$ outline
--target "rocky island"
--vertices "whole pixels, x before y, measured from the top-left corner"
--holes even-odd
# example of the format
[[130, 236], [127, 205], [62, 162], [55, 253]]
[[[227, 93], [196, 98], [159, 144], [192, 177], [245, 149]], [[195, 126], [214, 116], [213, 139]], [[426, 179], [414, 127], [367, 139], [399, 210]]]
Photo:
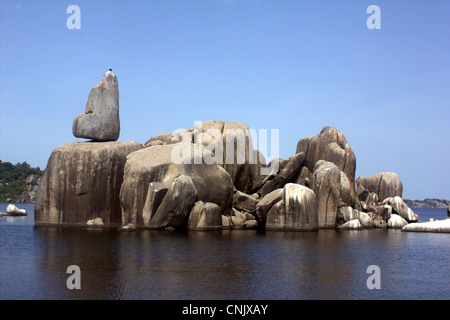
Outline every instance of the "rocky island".
[[54, 149], [39, 185], [35, 207], [35, 225], [51, 225], [93, 227], [114, 227], [126, 231], [142, 228], [163, 230], [168, 229], [206, 230], [235, 229], [255, 229], [297, 231], [314, 231], [322, 229], [404, 228], [419, 222], [419, 218], [402, 199], [403, 186], [398, 174], [390, 172], [377, 173], [369, 177], [355, 177], [356, 157], [342, 132], [332, 127], [324, 127], [318, 134], [299, 139], [295, 154], [285, 159], [275, 159], [267, 164], [261, 152], [254, 148], [248, 125], [239, 122], [207, 121], [185, 130], [152, 136], [144, 145], [135, 141], [116, 142], [120, 133], [119, 110], [119, 93], [117, 76], [109, 70], [90, 92], [85, 112], [74, 119], [73, 136], [91, 140], [65, 144]]

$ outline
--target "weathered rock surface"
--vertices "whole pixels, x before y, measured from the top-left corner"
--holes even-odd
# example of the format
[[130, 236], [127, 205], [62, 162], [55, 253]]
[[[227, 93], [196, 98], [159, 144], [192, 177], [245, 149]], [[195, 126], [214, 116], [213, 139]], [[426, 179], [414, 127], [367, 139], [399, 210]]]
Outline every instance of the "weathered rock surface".
[[420, 223], [412, 223], [405, 225], [402, 229], [402, 231], [423, 232], [447, 233], [450, 233], [450, 219], [445, 219], [447, 220], [437, 220], [428, 222]]
[[91, 139], [95, 141], [115, 141], [119, 138], [120, 132], [119, 107], [119, 94], [118, 81], [116, 75], [109, 70], [91, 91], [89, 95], [85, 111], [83, 114], [76, 116], [73, 122], [73, 135], [78, 138], [82, 138]]
[[97, 218], [101, 218], [105, 226], [121, 225], [121, 215], [119, 194], [122, 182], [125, 163], [127, 155], [143, 147], [137, 142], [79, 142], [62, 145], [54, 149], [48, 161], [47, 167], [41, 180], [35, 205], [35, 224], [75, 225], [86, 226], [87, 221]]
[[183, 228], [187, 225], [190, 213], [196, 200], [197, 194], [197, 190], [191, 177], [183, 174], [175, 177], [172, 183], [158, 208], [150, 220], [149, 227], [153, 229], [164, 229], [168, 227], [176, 228]]
[[265, 183], [261, 190], [261, 196], [263, 197], [274, 190], [280, 188], [282, 188], [294, 178], [300, 170], [305, 160], [305, 153], [301, 152], [289, 158], [283, 166], [283, 169], [270, 180]]
[[391, 206], [392, 210], [392, 213], [396, 213], [409, 222], [417, 222], [419, 219], [417, 215], [409, 208], [399, 196], [396, 196], [392, 198], [390, 197], [385, 199], [382, 203], [383, 205], [387, 205]]
[[390, 228], [397, 229], [401, 229], [409, 223], [406, 220], [400, 216], [396, 214], [392, 214], [390, 219], [387, 222], [387, 227]]
[[248, 212], [255, 213], [256, 211], [256, 206], [258, 202], [258, 200], [251, 196], [242, 192], [237, 190], [234, 195], [233, 198], [233, 205], [236, 209], [241, 210]]
[[143, 221], [144, 226], [150, 226], [150, 221], [152, 217], [153, 217], [165, 196], [170, 186], [170, 181], [166, 181], [165, 183], [161, 182], [151, 182], [149, 185], [145, 202], [142, 215]]
[[265, 196], [257, 203], [256, 208], [256, 217], [257, 221], [261, 223], [265, 223], [269, 211], [272, 207], [273, 206], [282, 199], [283, 195], [283, 188], [279, 188], [271, 192]]
[[374, 226], [374, 222], [370, 216], [366, 213], [361, 211], [355, 210], [356, 212], [357, 218], [360, 222], [363, 228], [373, 228]]
[[248, 194], [260, 187], [262, 181], [261, 168], [265, 166], [265, 159], [258, 150], [254, 150], [248, 125], [238, 122], [231, 122], [211, 120], [197, 124], [192, 128], [171, 133], [167, 133], [152, 137], [144, 144], [147, 146], [175, 144], [181, 142], [194, 145], [201, 150], [200, 152], [203, 156], [199, 163], [211, 164], [215, 163], [223, 167], [229, 174], [236, 189]]
[[402, 183], [399, 177], [396, 173], [390, 172], [384, 172], [375, 174], [369, 177], [358, 177], [355, 182], [356, 192], [358, 197], [366, 191], [376, 193], [380, 201], [382, 201], [389, 197], [396, 197], [394, 196], [402, 197], [402, 192], [403, 188]]
[[341, 174], [339, 168], [334, 163], [321, 160], [319, 160], [314, 167], [312, 181], [312, 188], [317, 197], [318, 207], [318, 224], [319, 228], [336, 228], [336, 218], [338, 209], [340, 202], [340, 180]]
[[[158, 145], [143, 149], [133, 153], [128, 156], [124, 171], [124, 179], [120, 193], [122, 209], [122, 224], [133, 223], [138, 227], [145, 226], [145, 221], [149, 216], [149, 206], [147, 206], [144, 215], [144, 208], [148, 195], [150, 183], [160, 182], [164, 184], [171, 184], [174, 179], [180, 175], [185, 175], [191, 177], [197, 191], [197, 195], [195, 201], [211, 202], [217, 204], [220, 208], [220, 213], [226, 215], [231, 207], [234, 187], [231, 179], [228, 173], [220, 166], [216, 164], [194, 164], [195, 160], [191, 153], [184, 156], [189, 158], [188, 161], [177, 164], [172, 161], [172, 152], [176, 152], [178, 144], [171, 145]], [[162, 201], [163, 203], [167, 197], [169, 190]]]
[[195, 203], [195, 204], [190, 213], [188, 223], [188, 229], [191, 230], [203, 231], [204, 230], [218, 230], [222, 229], [222, 216], [218, 205], [210, 202], [204, 203], [203, 201], [199, 201]]
[[356, 158], [343, 133], [337, 129], [332, 127], [324, 127], [318, 135], [302, 138], [297, 145], [296, 153], [304, 152], [306, 156], [305, 165], [312, 173], [316, 164], [319, 160], [323, 160], [334, 163], [340, 170], [344, 172], [347, 177], [350, 184], [350, 193], [351, 197], [355, 198], [355, 189], [354, 184], [355, 180]]
[[305, 231], [312, 231], [318, 229], [317, 198], [312, 190], [299, 184], [287, 183], [283, 189], [283, 195], [282, 199], [272, 206], [267, 215], [266, 224], [266, 230], [282, 230]]

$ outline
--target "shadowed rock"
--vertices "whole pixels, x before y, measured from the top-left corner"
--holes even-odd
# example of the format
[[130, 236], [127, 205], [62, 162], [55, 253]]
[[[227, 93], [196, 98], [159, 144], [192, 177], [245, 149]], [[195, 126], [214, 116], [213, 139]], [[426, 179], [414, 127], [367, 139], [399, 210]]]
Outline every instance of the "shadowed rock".
[[174, 179], [164, 198], [150, 221], [149, 227], [156, 229], [164, 229], [168, 227], [179, 228], [184, 228], [188, 222], [189, 216], [197, 196], [197, 191], [191, 177], [182, 174]]
[[367, 192], [371, 192], [375, 193], [380, 201], [382, 201], [389, 197], [393, 197], [397, 196], [402, 197], [402, 183], [399, 177], [396, 173], [390, 172], [383, 173], [378, 173], [373, 175], [369, 177], [358, 177], [355, 183], [357, 196], [361, 199], [361, 195]]
[[274, 190], [280, 188], [282, 188], [293, 179], [300, 170], [305, 160], [305, 153], [301, 152], [289, 158], [283, 166], [283, 169], [270, 180], [265, 183], [261, 190], [261, 196], [263, 197]]
[[54, 149], [48, 161], [47, 167], [41, 180], [35, 205], [35, 224], [74, 225], [86, 225], [87, 221], [97, 218], [101, 218], [105, 226], [121, 225], [121, 215], [119, 194], [122, 182], [125, 163], [127, 155], [142, 148], [139, 142], [81, 142], [62, 145]]

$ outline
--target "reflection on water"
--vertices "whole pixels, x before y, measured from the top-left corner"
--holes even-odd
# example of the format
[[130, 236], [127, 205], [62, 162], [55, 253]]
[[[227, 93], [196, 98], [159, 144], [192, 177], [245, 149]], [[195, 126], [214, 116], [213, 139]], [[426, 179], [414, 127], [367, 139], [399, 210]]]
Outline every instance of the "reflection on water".
[[[0, 219], [0, 240], [2, 244], [0, 255], [3, 270], [0, 274], [0, 299], [423, 299], [448, 299], [450, 295], [450, 275], [448, 254], [450, 247], [450, 237], [445, 234], [402, 233], [398, 230], [383, 230], [379, 229], [356, 231], [321, 230], [317, 232], [262, 232], [246, 230], [193, 232], [139, 230], [131, 233], [122, 233], [112, 229], [88, 229], [34, 226], [26, 223], [10, 223]], [[81, 290], [70, 290], [65, 286], [68, 275], [65, 268], [74, 264], [81, 268]], [[368, 265], [378, 265], [381, 270], [381, 290], [369, 290], [365, 283], [369, 276], [366, 272]]]

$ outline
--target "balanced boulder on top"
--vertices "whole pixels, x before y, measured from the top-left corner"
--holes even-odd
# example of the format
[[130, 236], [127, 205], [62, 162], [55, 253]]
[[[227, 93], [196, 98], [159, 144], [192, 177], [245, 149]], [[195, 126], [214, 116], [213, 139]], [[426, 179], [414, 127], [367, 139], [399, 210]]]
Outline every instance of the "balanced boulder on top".
[[89, 95], [86, 107], [85, 112], [75, 117], [73, 124], [73, 135], [78, 138], [91, 139], [95, 141], [116, 141], [119, 137], [120, 131], [119, 108], [119, 96], [118, 81], [116, 76], [112, 71], [108, 71], [101, 80], [91, 91]]

